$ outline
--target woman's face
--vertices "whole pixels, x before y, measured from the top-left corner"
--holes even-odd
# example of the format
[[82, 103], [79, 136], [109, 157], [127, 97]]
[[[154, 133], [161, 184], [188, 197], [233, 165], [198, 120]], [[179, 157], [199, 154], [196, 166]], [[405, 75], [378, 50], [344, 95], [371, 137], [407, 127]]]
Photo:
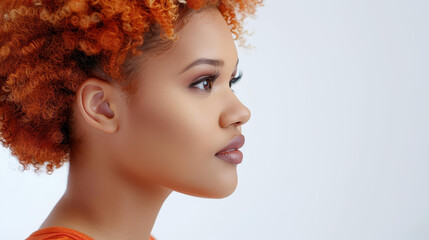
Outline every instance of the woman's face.
[[[241, 125], [249, 120], [251, 113], [239, 100], [230, 87], [230, 80], [235, 77], [238, 59], [237, 52], [229, 27], [218, 10], [213, 8], [200, 11], [190, 16], [185, 26], [178, 33], [180, 38], [169, 49], [147, 59], [140, 67], [137, 92], [130, 102], [124, 103], [125, 107], [120, 109], [120, 127], [117, 140], [120, 158], [115, 164], [120, 171], [138, 182], [156, 184], [189, 195], [212, 198], [222, 198], [228, 196], [235, 190], [237, 183], [237, 165], [225, 161], [215, 156], [217, 152], [224, 148], [234, 137], [241, 134]], [[190, 85], [205, 77], [209, 77], [208, 81]], [[194, 64], [198, 59], [210, 59], [210, 61], [200, 61]], [[212, 85], [210, 79], [216, 78]], [[213, 73], [218, 77], [210, 77]]]

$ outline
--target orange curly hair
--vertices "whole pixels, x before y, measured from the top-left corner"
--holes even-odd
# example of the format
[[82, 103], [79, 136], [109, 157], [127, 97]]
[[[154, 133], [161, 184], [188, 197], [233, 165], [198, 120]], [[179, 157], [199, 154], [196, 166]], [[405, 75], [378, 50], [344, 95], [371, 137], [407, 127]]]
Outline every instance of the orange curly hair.
[[30, 165], [35, 166], [35, 172], [39, 171], [40, 167], [45, 166], [49, 175], [69, 159], [71, 141], [69, 119], [71, 115], [71, 106], [78, 88], [83, 81], [90, 76], [91, 71], [99, 67], [118, 83], [125, 83], [123, 90], [131, 94], [135, 88], [132, 82], [124, 81], [132, 74], [126, 69], [132, 69], [127, 62], [131, 56], [139, 56], [151, 46], [161, 45], [159, 39], [163, 39], [171, 42], [177, 39], [177, 26], [188, 12], [210, 6], [215, 6], [221, 13], [230, 27], [235, 39], [241, 38], [243, 18], [254, 14], [258, 6], [262, 6], [262, 0], [187, 0], [186, 4], [178, 0], [25, 0], [15, 1], [1, 0], [0, 6], [0, 140], [3, 146], [11, 149], [11, 154], [16, 157], [26, 171]]

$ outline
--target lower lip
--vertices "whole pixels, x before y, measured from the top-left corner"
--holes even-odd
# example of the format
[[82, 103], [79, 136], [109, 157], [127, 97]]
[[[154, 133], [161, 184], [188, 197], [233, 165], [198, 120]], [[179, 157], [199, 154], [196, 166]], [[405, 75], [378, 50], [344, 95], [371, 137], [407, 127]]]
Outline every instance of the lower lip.
[[237, 150], [233, 150], [235, 151], [221, 152], [216, 154], [215, 156], [230, 163], [234, 164], [238, 164], [242, 162], [243, 155], [241, 151]]

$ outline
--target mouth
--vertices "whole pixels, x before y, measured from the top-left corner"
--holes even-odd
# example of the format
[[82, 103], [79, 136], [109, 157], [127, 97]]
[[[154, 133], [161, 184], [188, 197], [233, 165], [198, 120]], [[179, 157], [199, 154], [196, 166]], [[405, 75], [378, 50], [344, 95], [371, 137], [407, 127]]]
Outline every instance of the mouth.
[[236, 149], [231, 149], [227, 150], [222, 152], [228, 152], [238, 150]]
[[241, 148], [244, 145], [245, 139], [243, 135], [238, 135], [231, 140], [229, 144], [215, 154], [216, 157], [226, 161], [230, 163], [237, 164], [241, 163], [242, 161], [243, 156], [242, 152], [237, 149]]

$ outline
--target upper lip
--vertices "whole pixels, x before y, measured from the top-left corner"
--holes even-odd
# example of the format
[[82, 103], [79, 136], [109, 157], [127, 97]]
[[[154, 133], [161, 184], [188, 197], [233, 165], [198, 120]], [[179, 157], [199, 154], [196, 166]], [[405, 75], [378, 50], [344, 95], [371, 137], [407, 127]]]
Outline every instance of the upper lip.
[[238, 149], [244, 145], [245, 139], [244, 135], [238, 135], [233, 138], [228, 145], [227, 145], [222, 149], [215, 154], [232, 149]]

